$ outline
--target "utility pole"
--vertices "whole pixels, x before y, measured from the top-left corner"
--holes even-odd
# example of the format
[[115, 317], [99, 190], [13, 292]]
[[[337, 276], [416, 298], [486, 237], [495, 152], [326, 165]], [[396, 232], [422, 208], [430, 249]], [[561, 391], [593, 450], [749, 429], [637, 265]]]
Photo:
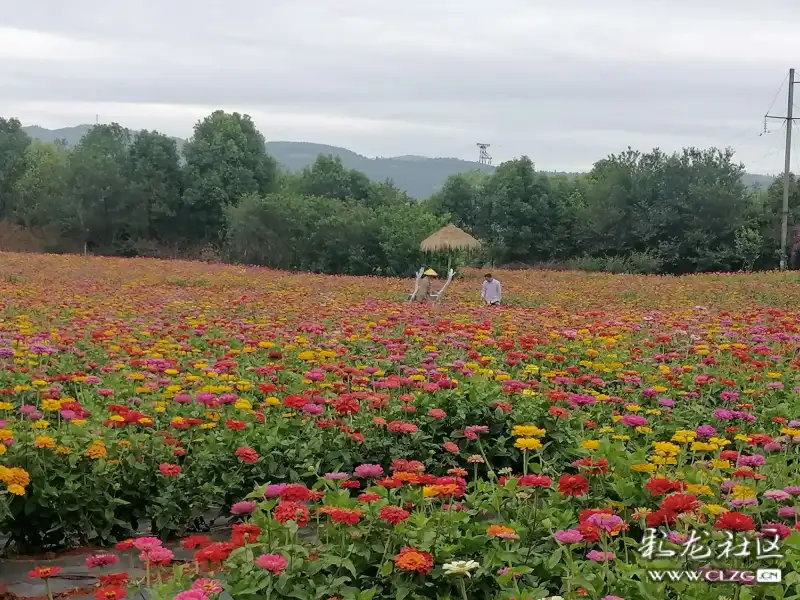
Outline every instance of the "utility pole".
[[788, 102], [787, 113], [787, 117], [781, 117], [765, 115], [765, 119], [768, 118], [784, 120], [786, 123], [786, 129], [785, 166], [783, 176], [784, 187], [783, 194], [781, 232], [780, 265], [781, 272], [786, 269], [786, 260], [788, 236], [789, 199], [790, 183], [791, 151], [792, 131], [794, 118], [793, 115], [794, 91], [794, 85], [799, 82], [795, 82], [795, 69], [791, 68], [789, 72]]

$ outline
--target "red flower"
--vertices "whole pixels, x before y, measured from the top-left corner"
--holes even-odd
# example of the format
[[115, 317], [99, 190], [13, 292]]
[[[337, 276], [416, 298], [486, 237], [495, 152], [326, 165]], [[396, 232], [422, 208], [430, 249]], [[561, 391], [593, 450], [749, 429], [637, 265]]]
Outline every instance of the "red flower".
[[202, 535], [195, 535], [184, 538], [181, 542], [181, 546], [185, 549], [191, 550], [205, 547], [212, 543], [212, 541], [210, 537]]
[[558, 491], [567, 496], [580, 496], [589, 491], [589, 484], [587, 479], [581, 475], [574, 475], [564, 474], [559, 478], [558, 485]]
[[229, 419], [225, 421], [226, 427], [231, 430], [238, 431], [242, 430], [248, 425], [244, 422], [234, 419]]
[[281, 501], [273, 511], [273, 515], [276, 521], [282, 524], [291, 521], [295, 521], [299, 527], [303, 527], [308, 523], [310, 516], [308, 508], [303, 505], [296, 502], [288, 501]]
[[104, 586], [95, 591], [94, 595], [96, 600], [119, 600], [127, 596], [127, 591], [123, 587], [115, 586]]
[[686, 484], [680, 481], [674, 481], [664, 478], [653, 478], [646, 483], [645, 488], [650, 491], [653, 496], [665, 495], [674, 492], [678, 492], [684, 489]]
[[451, 453], [456, 454], [459, 452], [459, 448], [457, 444], [453, 442], [449, 441], [443, 444], [443, 449]]
[[239, 547], [249, 543], [256, 543], [262, 531], [259, 526], [244, 523], [234, 524], [231, 539], [231, 543], [232, 543]]
[[518, 485], [524, 487], [548, 487], [548, 488], [552, 485], [552, 481], [550, 477], [545, 476], [541, 475], [528, 475], [519, 478]]
[[350, 525], [355, 525], [361, 520], [361, 511], [352, 509], [332, 508], [331, 510], [327, 511], [332, 520], [337, 523], [344, 523]]
[[198, 563], [202, 563], [206, 562], [211, 563], [220, 563], [227, 559], [236, 546], [229, 542], [215, 542], [195, 552], [194, 557]]
[[724, 513], [718, 517], [714, 525], [715, 529], [720, 529], [732, 531], [751, 531], [755, 529], [755, 525], [753, 519], [749, 516], [742, 513], [732, 511]]
[[288, 484], [281, 489], [279, 493], [281, 500], [296, 502], [303, 502], [309, 500], [310, 496], [310, 490], [301, 484]]
[[32, 578], [36, 578], [47, 579], [58, 574], [61, 570], [61, 567], [55, 566], [39, 566], [28, 572], [28, 577]]
[[359, 495], [358, 500], [362, 502], [369, 503], [374, 502], [380, 500], [381, 496], [379, 494], [366, 492]]
[[569, 417], [569, 411], [561, 407], [553, 406], [548, 410], [549, 414], [555, 417], [564, 419]]
[[165, 463], [161, 463], [159, 466], [160, 473], [166, 476], [175, 476], [179, 475], [181, 471], [181, 466], [177, 465]]
[[98, 578], [101, 586], [117, 586], [126, 587], [129, 582], [129, 574], [126, 572], [118, 572], [116, 573], [112, 573], [105, 575], [99, 575]]
[[660, 509], [666, 511], [678, 514], [694, 511], [699, 505], [696, 496], [683, 494], [679, 493], [675, 493], [668, 496], [663, 499], [659, 506]]
[[379, 512], [378, 517], [389, 525], [396, 525], [401, 522], [410, 517], [410, 513], [404, 509], [394, 506], [384, 506]]
[[258, 461], [259, 456], [255, 450], [246, 446], [242, 446], [237, 449], [235, 453], [237, 457], [241, 460], [246, 463], [252, 464]]
[[669, 525], [675, 522], [677, 515], [670, 511], [662, 510], [658, 510], [648, 514], [646, 517], [646, 522], [648, 527], [655, 528], [659, 526]]

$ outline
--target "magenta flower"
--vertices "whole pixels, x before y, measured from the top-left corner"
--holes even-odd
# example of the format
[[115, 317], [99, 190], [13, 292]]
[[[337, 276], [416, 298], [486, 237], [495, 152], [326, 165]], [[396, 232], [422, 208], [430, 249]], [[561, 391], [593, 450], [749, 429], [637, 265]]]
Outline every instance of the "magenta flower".
[[234, 503], [231, 508], [231, 513], [235, 515], [239, 515], [252, 513], [256, 507], [256, 503], [252, 501], [239, 501], [241, 502]]
[[768, 490], [764, 492], [763, 496], [769, 499], [779, 501], [784, 501], [789, 499], [792, 497], [787, 491], [774, 489], [772, 490]]
[[384, 472], [383, 468], [377, 464], [363, 464], [356, 467], [354, 473], [355, 477], [364, 478], [378, 478], [382, 476]]
[[193, 581], [191, 588], [192, 590], [204, 592], [206, 594], [211, 594], [223, 592], [223, 588], [220, 581], [213, 579], [201, 578]]
[[134, 540], [133, 545], [136, 549], [147, 553], [152, 551], [163, 546], [162, 542], [158, 538], [152, 537], [142, 537]]
[[601, 514], [597, 513], [590, 516], [587, 520], [587, 522], [598, 528], [607, 532], [618, 531], [624, 523], [620, 517], [616, 515]]
[[573, 544], [581, 542], [584, 539], [582, 534], [579, 530], [575, 529], [570, 529], [566, 530], [561, 530], [557, 531], [553, 534], [557, 541], [563, 544]]
[[607, 562], [613, 560], [615, 556], [613, 552], [602, 552], [597, 550], [593, 550], [587, 553], [587, 559], [597, 562]]
[[191, 589], [178, 593], [174, 598], [174, 600], [209, 600], [207, 594], [203, 591], [199, 589]]
[[279, 554], [264, 554], [255, 559], [255, 563], [256, 565], [277, 575], [280, 575], [286, 567], [288, 563], [286, 558]]
[[119, 557], [115, 554], [107, 554], [98, 554], [87, 557], [85, 563], [87, 568], [91, 568], [107, 566], [115, 564], [119, 562]]
[[622, 417], [621, 421], [624, 425], [636, 427], [647, 425], [648, 422], [646, 418], [642, 416], [633, 414], [627, 414]]

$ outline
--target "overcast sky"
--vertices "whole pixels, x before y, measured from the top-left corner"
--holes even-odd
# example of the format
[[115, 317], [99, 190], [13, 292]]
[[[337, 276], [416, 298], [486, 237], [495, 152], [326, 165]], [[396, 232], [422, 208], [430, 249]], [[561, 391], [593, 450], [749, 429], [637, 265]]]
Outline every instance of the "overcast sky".
[[[791, 66], [800, 67], [800, 0], [230, 0], [226, 2], [207, 0], [4, 0], [0, 32], [0, 115], [51, 128], [85, 123], [117, 121], [130, 128], [150, 128], [187, 138], [196, 120], [217, 108], [249, 113], [268, 140], [310, 141], [343, 146], [369, 156], [412, 154], [477, 158], [476, 142], [489, 142], [496, 162], [527, 153], [541, 169], [584, 170], [601, 157], [627, 148], [672, 150], [685, 145], [733, 147], [750, 172], [778, 173], [783, 167], [783, 135], [780, 122], [771, 122], [771, 134], [759, 136], [764, 115]], [[786, 114], [786, 84], [772, 112]]]

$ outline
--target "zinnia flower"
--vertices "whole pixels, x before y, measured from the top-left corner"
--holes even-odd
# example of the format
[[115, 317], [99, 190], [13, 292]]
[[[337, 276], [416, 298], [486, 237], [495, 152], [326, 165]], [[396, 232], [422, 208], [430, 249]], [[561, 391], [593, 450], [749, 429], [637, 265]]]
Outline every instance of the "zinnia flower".
[[445, 574], [450, 575], [471, 577], [471, 571], [480, 567], [479, 563], [473, 560], [466, 561], [452, 561], [441, 566]]
[[433, 565], [433, 558], [431, 554], [414, 549], [410, 547], [403, 547], [395, 558], [395, 564], [398, 569], [425, 574], [429, 573]]
[[277, 554], [264, 554], [255, 559], [255, 564], [261, 568], [271, 572], [276, 575], [280, 575], [286, 567], [288, 563], [287, 559], [283, 555]]
[[572, 475], [564, 474], [559, 478], [558, 485], [558, 491], [567, 496], [580, 496], [589, 491], [589, 484], [587, 479], [581, 475]]

